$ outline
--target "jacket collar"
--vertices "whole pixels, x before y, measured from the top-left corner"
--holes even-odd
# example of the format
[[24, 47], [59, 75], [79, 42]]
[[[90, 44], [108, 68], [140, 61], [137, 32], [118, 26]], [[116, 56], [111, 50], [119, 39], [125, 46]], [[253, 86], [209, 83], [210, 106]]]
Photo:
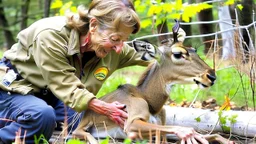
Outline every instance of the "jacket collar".
[[75, 29], [71, 29], [70, 36], [68, 44], [68, 55], [72, 56], [72, 55], [76, 54], [80, 54], [80, 41], [79, 34]]

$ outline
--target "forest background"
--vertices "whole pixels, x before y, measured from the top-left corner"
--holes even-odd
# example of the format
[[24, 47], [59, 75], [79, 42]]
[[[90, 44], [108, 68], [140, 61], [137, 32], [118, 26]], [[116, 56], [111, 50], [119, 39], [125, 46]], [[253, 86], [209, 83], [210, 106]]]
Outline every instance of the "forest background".
[[[192, 46], [196, 48], [201, 58], [215, 68], [217, 73], [217, 80], [214, 86], [206, 90], [200, 90], [193, 85], [187, 86], [175, 86], [172, 90], [171, 99], [170, 103], [177, 105], [183, 105], [187, 103], [190, 107], [192, 101], [195, 107], [198, 101], [201, 107], [204, 100], [214, 99], [216, 102], [211, 108], [220, 108], [246, 110], [255, 110], [255, 74], [254, 70], [255, 60], [254, 56], [255, 40], [255, 13], [255, 6], [256, 0], [175, 0], [177, 1], [169, 0], [133, 0], [135, 8], [141, 19], [142, 25], [141, 31], [137, 34], [130, 37], [129, 41], [136, 39], [140, 39], [149, 41], [159, 46], [163, 40], [170, 38], [171, 27], [174, 25], [174, 19], [179, 19], [181, 23], [181, 27], [186, 31], [187, 35], [186, 46]], [[91, 1], [83, 0], [12, 0], [0, 0], [0, 55], [2, 58], [2, 53], [13, 45], [17, 41], [16, 37], [17, 33], [39, 19], [51, 16], [64, 15], [67, 10], [76, 12], [78, 6], [82, 4], [87, 7]], [[146, 68], [140, 67], [131, 67], [116, 72], [113, 77], [110, 77], [101, 90], [98, 95], [99, 97], [116, 89], [118, 85], [126, 83], [136, 84], [140, 74]], [[225, 32], [231, 32], [231, 36], [225, 37]], [[228, 23], [227, 27], [222, 25]]]

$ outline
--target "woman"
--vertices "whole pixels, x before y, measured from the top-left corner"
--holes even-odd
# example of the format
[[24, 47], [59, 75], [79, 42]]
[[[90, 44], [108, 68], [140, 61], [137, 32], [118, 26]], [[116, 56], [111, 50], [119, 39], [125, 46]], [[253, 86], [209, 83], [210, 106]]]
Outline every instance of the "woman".
[[[121, 126], [123, 126], [124, 121], [127, 117], [127, 113], [121, 109], [126, 106], [117, 102], [111, 103], [106, 103], [95, 98], [104, 81], [117, 69], [137, 64], [146, 66], [148, 62], [142, 61], [134, 49], [124, 44], [130, 34], [139, 32], [140, 26], [139, 18], [135, 11], [131, 2], [124, 0], [110, 0], [106, 1], [98, 0], [93, 0], [87, 12], [80, 7], [78, 15], [70, 14], [66, 17], [53, 17], [40, 20], [36, 22], [18, 34], [18, 42], [12, 46], [12, 48], [4, 53], [4, 57], [0, 65], [2, 82], [0, 85], [0, 117], [6, 119], [0, 121], [0, 141], [6, 143], [10, 143], [14, 140], [16, 132], [21, 128], [21, 139], [25, 139], [27, 143], [34, 143], [34, 135], [38, 138], [43, 135], [48, 141], [55, 127], [55, 121], [59, 122], [64, 121], [66, 111], [69, 122], [74, 121], [72, 117], [77, 112], [81, 112], [87, 109], [91, 109], [98, 113], [106, 115], [111, 119]], [[67, 106], [66, 110], [64, 104]]]

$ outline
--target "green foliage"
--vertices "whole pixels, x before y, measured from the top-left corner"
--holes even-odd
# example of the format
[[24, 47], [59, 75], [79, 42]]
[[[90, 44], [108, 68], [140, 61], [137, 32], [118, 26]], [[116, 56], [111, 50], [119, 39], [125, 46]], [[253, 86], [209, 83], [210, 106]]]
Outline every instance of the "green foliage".
[[67, 144], [86, 144], [86, 142], [81, 141], [78, 139], [71, 139], [69, 140], [68, 140]]
[[46, 144], [47, 142], [47, 141], [44, 136], [44, 135], [41, 134], [38, 139], [36, 135], [34, 135], [34, 143], [37, 144], [43, 144], [41, 143]]
[[75, 12], [73, 13], [77, 12], [77, 7], [81, 5], [85, 6], [83, 7], [88, 7], [90, 2], [92, 1], [85, 1], [77, 0], [79, 1], [65, 0], [54, 0], [51, 4], [51, 9], [54, 13], [54, 15], [65, 15], [66, 12]]
[[124, 68], [122, 69], [117, 71], [108, 78], [105, 82], [100, 90], [97, 95], [97, 97], [101, 97], [117, 89], [118, 86], [124, 84], [128, 83], [131, 84], [136, 85], [136, 84], [138, 81], [139, 77], [145, 69], [145, 67], [137, 66], [132, 66], [134, 67], [130, 67]]
[[100, 144], [108, 144], [109, 142], [109, 137], [107, 137], [107, 138], [101, 141], [100, 140]]
[[[68, 140], [67, 144], [85, 144], [87, 143], [78, 139], [71, 139], [69, 140]], [[110, 144], [111, 143], [109, 137], [107, 137], [99, 142], [101, 143], [99, 144]], [[130, 144], [134, 143], [131, 139], [127, 138], [123, 141], [123, 144]], [[136, 141], [135, 144], [146, 144], [149, 142], [146, 140], [142, 140], [144, 141]]]
[[223, 115], [223, 111], [220, 110], [218, 113], [220, 125], [223, 131], [225, 132], [229, 132], [231, 131], [231, 127], [227, 126], [228, 125], [228, 121], [231, 125], [233, 125], [237, 122], [236, 117], [237, 119], [238, 115], [231, 115], [230, 117], [226, 116]]
[[63, 1], [61, 0], [55, 0], [51, 5], [51, 9], [58, 9], [59, 11], [59, 12], [55, 14], [57, 15], [66, 15], [64, 14], [68, 11], [74, 12], [77, 12], [77, 6], [75, 6], [73, 5], [73, 1], [69, 1], [63, 4]]
[[123, 143], [126, 144], [131, 144], [132, 142], [132, 140], [128, 138], [126, 138]]
[[[150, 0], [136, 0], [134, 3], [136, 10], [139, 14], [145, 16], [145, 14], [147, 18], [142, 18], [141, 24], [142, 28], [145, 28], [153, 25], [155, 27], [165, 21], [169, 19], [173, 20], [174, 19], [181, 19], [186, 22], [189, 22], [190, 18], [194, 17], [201, 11], [206, 9], [213, 8], [213, 5], [206, 3], [196, 3], [190, 4], [186, 3], [182, 3], [182, 0], [170, 1], [162, 2], [162, 0], [157, 0], [153, 2]], [[231, 5], [234, 4], [236, 0], [228, 0], [224, 3], [227, 5]], [[153, 24], [152, 22], [152, 18], [154, 17], [155, 22]], [[241, 5], [238, 7], [241, 8]]]
[[198, 118], [195, 118], [196, 122], [201, 122], [201, 118], [200, 117], [196, 117]]
[[229, 120], [231, 124], [235, 124], [237, 121], [237, 119], [238, 115], [233, 115], [227, 119]]

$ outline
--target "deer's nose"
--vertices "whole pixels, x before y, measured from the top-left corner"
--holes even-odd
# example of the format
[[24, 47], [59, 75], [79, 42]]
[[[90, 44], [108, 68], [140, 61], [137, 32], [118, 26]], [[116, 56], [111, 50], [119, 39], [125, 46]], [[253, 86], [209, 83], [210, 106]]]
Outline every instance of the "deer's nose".
[[213, 85], [216, 79], [216, 74], [214, 69], [210, 69], [212, 70], [208, 70], [207, 77], [209, 79], [212, 81], [212, 85]]

